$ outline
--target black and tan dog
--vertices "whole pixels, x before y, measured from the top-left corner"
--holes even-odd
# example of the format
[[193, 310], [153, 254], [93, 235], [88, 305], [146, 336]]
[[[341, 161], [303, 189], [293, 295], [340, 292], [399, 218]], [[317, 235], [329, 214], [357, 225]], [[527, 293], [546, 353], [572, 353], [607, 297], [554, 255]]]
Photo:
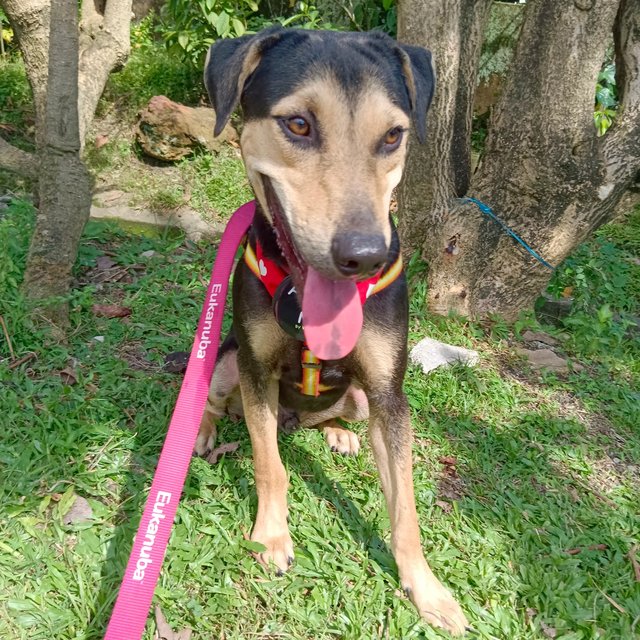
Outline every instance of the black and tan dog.
[[422, 48], [402, 45], [382, 34], [323, 33], [272, 28], [255, 35], [217, 42], [210, 50], [205, 69], [205, 82], [217, 115], [216, 134], [220, 132], [239, 102], [243, 108], [242, 157], [259, 206], [248, 237], [245, 259], [238, 264], [233, 283], [233, 330], [222, 346], [196, 448], [197, 454], [206, 455], [215, 442], [215, 419], [227, 413], [244, 415], [252, 441], [258, 508], [252, 538], [267, 547], [259, 559], [285, 572], [293, 560], [293, 547], [287, 524], [287, 475], [278, 453], [277, 426], [319, 426], [333, 450], [352, 455], [359, 451], [358, 438], [334, 420], [369, 420], [369, 434], [392, 524], [391, 544], [402, 584], [424, 619], [455, 634], [463, 633], [467, 622], [458, 604], [432, 573], [423, 556], [414, 498], [411, 455], [412, 436], [408, 406], [402, 387], [405, 370], [408, 314], [406, 281], [401, 266], [398, 238], [389, 216], [390, 197], [402, 174], [411, 119], [419, 140], [426, 138], [426, 113], [435, 87], [430, 54]]

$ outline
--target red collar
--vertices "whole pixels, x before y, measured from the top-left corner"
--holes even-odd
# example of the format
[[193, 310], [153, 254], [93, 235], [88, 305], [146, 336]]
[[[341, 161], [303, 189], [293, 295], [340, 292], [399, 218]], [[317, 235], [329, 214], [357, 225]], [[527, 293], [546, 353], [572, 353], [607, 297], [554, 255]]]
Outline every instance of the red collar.
[[[288, 274], [288, 271], [264, 255], [261, 245], [256, 241], [255, 251], [248, 242], [244, 254], [244, 261], [254, 274], [260, 279], [272, 298], [279, 286]], [[395, 261], [384, 274], [382, 270], [371, 278], [356, 283], [362, 306], [366, 302], [367, 298], [374, 294], [379, 292], [394, 282], [400, 275], [403, 267], [401, 253]]]

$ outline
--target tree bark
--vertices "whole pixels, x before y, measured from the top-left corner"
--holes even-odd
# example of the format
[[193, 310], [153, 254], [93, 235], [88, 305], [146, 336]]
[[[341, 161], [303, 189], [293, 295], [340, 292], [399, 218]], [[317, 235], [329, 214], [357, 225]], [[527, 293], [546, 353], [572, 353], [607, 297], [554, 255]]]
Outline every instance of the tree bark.
[[[80, 139], [83, 146], [87, 131], [93, 120], [98, 102], [104, 90], [109, 74], [115, 69], [124, 65], [130, 53], [130, 26], [132, 15], [132, 0], [107, 0], [102, 18], [95, 11], [90, 14], [90, 26], [85, 28], [84, 14], [81, 26], [83, 33], [83, 45], [80, 51], [80, 74], [79, 78], [80, 96], [79, 109]], [[84, 0], [83, 9], [88, 3]]]
[[[51, 0], [51, 27], [49, 41], [47, 99], [41, 154], [41, 173], [39, 185], [40, 205], [27, 263], [23, 287], [30, 298], [37, 301], [56, 296], [65, 296], [69, 289], [72, 266], [76, 258], [78, 242], [89, 213], [91, 199], [90, 177], [80, 157], [80, 144], [78, 110], [78, 37], [77, 0]], [[59, 303], [47, 309], [47, 314], [55, 320], [64, 322], [67, 305]]]
[[[502, 220], [550, 263], [557, 265], [596, 228], [608, 220], [640, 165], [638, 80], [639, 0], [529, 0], [519, 41], [503, 93], [493, 113], [483, 162], [469, 183], [468, 193], [489, 205]], [[530, 308], [548, 283], [552, 272], [536, 261], [474, 206], [456, 201], [466, 183], [448, 163], [465, 162], [464, 156], [452, 152], [457, 105], [455, 81], [461, 77], [450, 69], [438, 75], [440, 96], [430, 114], [433, 139], [452, 141], [434, 148], [434, 141], [421, 150], [411, 144], [406, 178], [399, 191], [401, 230], [429, 263], [429, 308], [438, 313], [454, 312], [476, 316], [497, 313], [514, 320], [523, 309]], [[479, 3], [470, 1], [402, 0], [399, 5], [400, 35], [435, 49], [436, 58], [448, 63], [462, 36], [433, 37], [434, 15], [448, 13], [448, 25], [462, 25], [461, 11], [475, 17]], [[594, 87], [615, 24], [624, 81], [623, 102], [618, 122], [604, 138], [597, 138], [593, 121]], [[422, 11], [422, 19], [405, 20], [406, 13]], [[458, 55], [457, 70], [464, 67]]]
[[398, 38], [405, 43], [425, 46], [432, 51], [436, 76], [436, 91], [428, 118], [427, 142], [420, 146], [412, 135], [410, 140], [407, 170], [398, 191], [401, 208], [400, 229], [405, 253], [410, 254], [421, 247], [425, 237], [424, 222], [428, 216], [436, 223], [445, 216], [451, 197], [457, 193], [464, 194], [471, 170], [470, 153], [470, 139], [473, 98], [484, 30], [492, 0], [451, 0], [447, 2], [412, 0], [400, 0], [398, 8]]
[[31, 179], [36, 179], [38, 174], [37, 167], [37, 161], [34, 155], [24, 151], [10, 144], [0, 137], [0, 167], [21, 175]]

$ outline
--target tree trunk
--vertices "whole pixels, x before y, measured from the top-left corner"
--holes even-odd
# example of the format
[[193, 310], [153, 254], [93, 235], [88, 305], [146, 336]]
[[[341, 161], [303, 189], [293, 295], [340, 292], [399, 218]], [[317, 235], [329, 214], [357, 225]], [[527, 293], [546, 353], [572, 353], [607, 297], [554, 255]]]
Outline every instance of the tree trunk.
[[[19, 44], [28, 78], [32, 91], [35, 110], [35, 118], [36, 146], [40, 146], [42, 142], [41, 137], [44, 130], [46, 99], [48, 63], [48, 51], [50, 11], [50, 0], [0, 0], [17, 38]], [[3, 168], [11, 168], [5, 167], [3, 158], [0, 164]]]
[[[102, 16], [95, 12], [93, 0], [83, 1], [83, 20], [80, 25], [82, 34], [80, 53], [80, 71], [79, 82], [80, 94], [79, 111], [80, 139], [83, 146], [87, 131], [93, 120], [96, 108], [111, 71], [124, 65], [130, 53], [130, 26], [132, 15], [132, 0], [106, 0]], [[88, 16], [84, 15], [84, 11], [89, 5], [93, 10]], [[85, 17], [90, 21], [88, 25]]]
[[[41, 165], [39, 187], [40, 205], [30, 249], [23, 287], [30, 299], [41, 300], [55, 296], [64, 296], [68, 293], [72, 266], [76, 258], [78, 242], [89, 213], [91, 199], [90, 177], [80, 157], [80, 144], [78, 110], [78, 29], [76, 0], [51, 0], [51, 27], [49, 41], [49, 66], [44, 130], [42, 138]], [[48, 314], [58, 321], [64, 321], [65, 313], [59, 304], [48, 309]]]
[[0, 137], [0, 158], [2, 158], [0, 165], [3, 168], [31, 179], [36, 179], [38, 171], [33, 154], [24, 151], [10, 144]]
[[[632, 0], [528, 0], [522, 31], [503, 93], [493, 113], [484, 158], [468, 184], [469, 159], [458, 147], [469, 147], [468, 130], [456, 124], [455, 113], [469, 113], [470, 93], [462, 94], [459, 83], [468, 82], [461, 70], [477, 66], [478, 48], [463, 54], [464, 24], [479, 24], [487, 16], [485, 3], [469, 0], [401, 0], [399, 6], [400, 37], [434, 49], [439, 84], [430, 116], [432, 140], [423, 148], [411, 143], [406, 177], [399, 190], [401, 230], [411, 249], [419, 248], [429, 264], [429, 307], [437, 313], [455, 312], [475, 316], [497, 313], [513, 320], [521, 310], [530, 308], [546, 286], [552, 274], [474, 206], [455, 200], [466, 193], [488, 204], [502, 220], [550, 263], [557, 265], [596, 228], [607, 221], [640, 166], [638, 75], [640, 2]], [[618, 52], [618, 78], [624, 78], [623, 100], [618, 121], [604, 138], [597, 138], [593, 121], [595, 83], [615, 23]], [[437, 32], [454, 28], [456, 34]]]
[[[80, 138], [82, 147], [110, 72], [124, 64], [130, 52], [130, 31], [132, 0], [109, 0], [97, 3], [93, 0], [83, 0], [80, 26], [79, 113]], [[29, 82], [32, 90], [36, 115], [35, 135], [37, 149], [42, 148], [45, 122], [49, 43], [49, 28], [51, 0], [0, 0], [0, 4], [5, 10], [18, 39]], [[25, 162], [25, 153], [0, 139], [0, 167], [32, 178], [37, 176], [38, 158], [28, 153], [29, 162]]]
[[[28, 256], [23, 288], [29, 298], [38, 301], [51, 297], [65, 297], [68, 293], [80, 236], [89, 215], [91, 200], [90, 177], [80, 157], [84, 140], [110, 72], [128, 57], [132, 0], [82, 0], [82, 21], [78, 24], [78, 0], [0, 0], [16, 32], [34, 97], [36, 112], [36, 134], [37, 154], [28, 154], [0, 139], [0, 167], [39, 179], [39, 210]], [[49, 307], [47, 314], [59, 322], [65, 322], [66, 308], [65, 304]]]

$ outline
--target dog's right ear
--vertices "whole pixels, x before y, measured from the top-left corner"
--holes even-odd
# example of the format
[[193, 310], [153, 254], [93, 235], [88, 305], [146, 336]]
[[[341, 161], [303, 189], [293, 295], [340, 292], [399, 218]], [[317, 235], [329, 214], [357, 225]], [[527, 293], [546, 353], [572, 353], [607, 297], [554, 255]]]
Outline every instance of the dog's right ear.
[[248, 78], [255, 70], [259, 63], [263, 52], [281, 38], [284, 30], [281, 26], [274, 26], [254, 35], [243, 36], [235, 39], [220, 39], [212, 45], [207, 55], [204, 72], [204, 82], [216, 115], [216, 121], [214, 131], [214, 136], [219, 136], [228, 121], [232, 112], [240, 100], [243, 89]]
[[403, 44], [398, 43], [398, 50], [401, 57], [405, 81], [410, 97], [412, 113], [418, 140], [423, 144], [426, 140], [426, 115], [434, 95], [436, 75], [431, 52], [422, 47]]

